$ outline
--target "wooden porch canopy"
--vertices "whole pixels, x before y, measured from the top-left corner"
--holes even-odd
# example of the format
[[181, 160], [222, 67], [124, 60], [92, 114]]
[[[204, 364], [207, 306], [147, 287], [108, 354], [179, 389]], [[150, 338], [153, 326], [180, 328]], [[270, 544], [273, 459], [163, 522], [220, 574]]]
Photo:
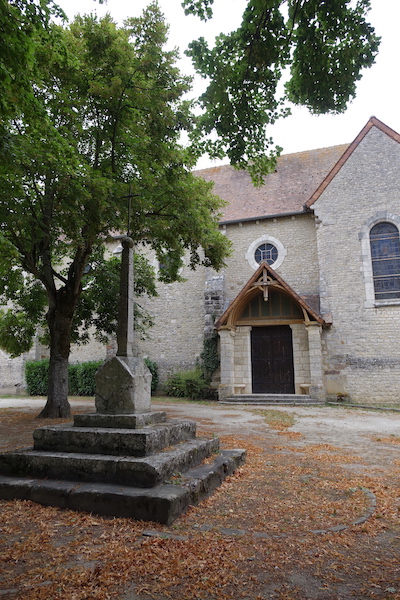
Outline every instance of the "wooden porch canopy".
[[269, 266], [267, 262], [263, 261], [243, 288], [215, 324], [215, 329], [228, 329], [235, 326], [242, 313], [250, 301], [261, 292], [265, 301], [268, 301], [270, 290], [280, 292], [289, 297], [301, 310], [303, 314], [305, 322], [315, 322], [322, 326], [329, 324], [302, 298]]

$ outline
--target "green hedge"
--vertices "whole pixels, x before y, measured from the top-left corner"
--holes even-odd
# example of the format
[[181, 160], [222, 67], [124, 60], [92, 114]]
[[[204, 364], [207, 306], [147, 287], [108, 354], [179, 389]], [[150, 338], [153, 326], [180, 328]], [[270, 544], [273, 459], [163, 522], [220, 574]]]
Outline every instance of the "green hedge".
[[25, 364], [25, 376], [27, 384], [27, 388], [28, 394], [33, 396], [38, 395], [47, 395], [48, 379], [48, 372], [49, 362], [47, 358], [43, 360], [35, 361], [27, 361]]
[[90, 361], [83, 363], [69, 365], [68, 369], [69, 385], [69, 394], [73, 396], [95, 396], [95, 374], [98, 369], [105, 361]]
[[[94, 396], [95, 392], [95, 384], [94, 377], [95, 373], [104, 361], [89, 361], [89, 362], [78, 364], [72, 364], [68, 366], [69, 394], [75, 396]], [[45, 359], [38, 361], [27, 361], [25, 365], [25, 374], [28, 394], [33, 396], [38, 395], [47, 396], [49, 359]]]
[[[72, 364], [68, 366], [69, 394], [73, 396], [95, 396], [95, 374], [98, 368], [102, 365], [104, 361], [88, 361], [88, 362], [77, 364]], [[38, 395], [47, 396], [49, 359], [35, 361], [27, 361], [25, 365], [25, 374], [28, 394], [32, 396]], [[158, 384], [158, 369], [157, 364], [149, 359], [144, 360], [152, 374], [152, 382], [151, 389], [153, 393], [156, 389]]]

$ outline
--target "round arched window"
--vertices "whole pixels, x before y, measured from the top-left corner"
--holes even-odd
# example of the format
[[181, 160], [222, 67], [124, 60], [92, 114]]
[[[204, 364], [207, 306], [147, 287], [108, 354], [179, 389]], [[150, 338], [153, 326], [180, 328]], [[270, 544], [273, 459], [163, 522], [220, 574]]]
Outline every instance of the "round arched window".
[[258, 269], [261, 262], [264, 261], [275, 270], [280, 267], [287, 253], [287, 252], [281, 241], [274, 237], [268, 234], [263, 234], [263, 235], [254, 240], [248, 247], [245, 257], [249, 264], [254, 270]]
[[259, 245], [255, 251], [254, 257], [256, 262], [259, 264], [263, 261], [267, 262], [267, 264], [271, 265], [277, 261], [278, 255], [278, 249], [273, 244], [269, 243], [264, 243]]

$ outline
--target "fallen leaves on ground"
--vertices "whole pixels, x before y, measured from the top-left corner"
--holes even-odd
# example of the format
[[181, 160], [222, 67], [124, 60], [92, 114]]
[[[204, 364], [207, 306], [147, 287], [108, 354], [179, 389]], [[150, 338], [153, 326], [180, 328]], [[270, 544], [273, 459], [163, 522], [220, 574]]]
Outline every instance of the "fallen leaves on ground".
[[[0, 502], [0, 596], [9, 600], [134, 600], [155, 599], [204, 600], [332, 600], [363, 599], [400, 600], [400, 540], [399, 461], [393, 461], [377, 476], [370, 476], [367, 468], [360, 476], [347, 467], [353, 464], [367, 463], [367, 459], [328, 444], [308, 444], [299, 436], [286, 435], [282, 446], [279, 429], [251, 437], [226, 435], [221, 436], [222, 446], [231, 448], [244, 447], [247, 451], [247, 462], [218, 489], [213, 496], [191, 509], [170, 527], [124, 519], [112, 519], [36, 505], [27, 501]], [[7, 414], [7, 427], [19, 428], [22, 440], [34, 426], [20, 414]], [[363, 524], [351, 525], [359, 518], [371, 511], [370, 497], [364, 492], [367, 487], [377, 499], [376, 511]], [[317, 534], [312, 532], [341, 526], [346, 525], [345, 531]], [[149, 528], [154, 533], [150, 536], [143, 535]], [[157, 537], [157, 532], [171, 537]]]

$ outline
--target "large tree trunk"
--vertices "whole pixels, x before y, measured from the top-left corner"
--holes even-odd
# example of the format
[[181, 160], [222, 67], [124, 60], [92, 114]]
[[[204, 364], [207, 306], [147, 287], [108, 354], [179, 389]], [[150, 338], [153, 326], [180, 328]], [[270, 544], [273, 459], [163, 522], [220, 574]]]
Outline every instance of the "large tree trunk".
[[47, 315], [47, 319], [50, 335], [50, 358], [49, 373], [48, 394], [47, 403], [37, 418], [67, 418], [71, 416], [71, 409], [68, 399], [68, 361], [70, 352], [71, 326], [73, 316], [77, 300], [73, 294], [69, 294], [64, 287], [58, 290], [49, 305], [49, 309]]

